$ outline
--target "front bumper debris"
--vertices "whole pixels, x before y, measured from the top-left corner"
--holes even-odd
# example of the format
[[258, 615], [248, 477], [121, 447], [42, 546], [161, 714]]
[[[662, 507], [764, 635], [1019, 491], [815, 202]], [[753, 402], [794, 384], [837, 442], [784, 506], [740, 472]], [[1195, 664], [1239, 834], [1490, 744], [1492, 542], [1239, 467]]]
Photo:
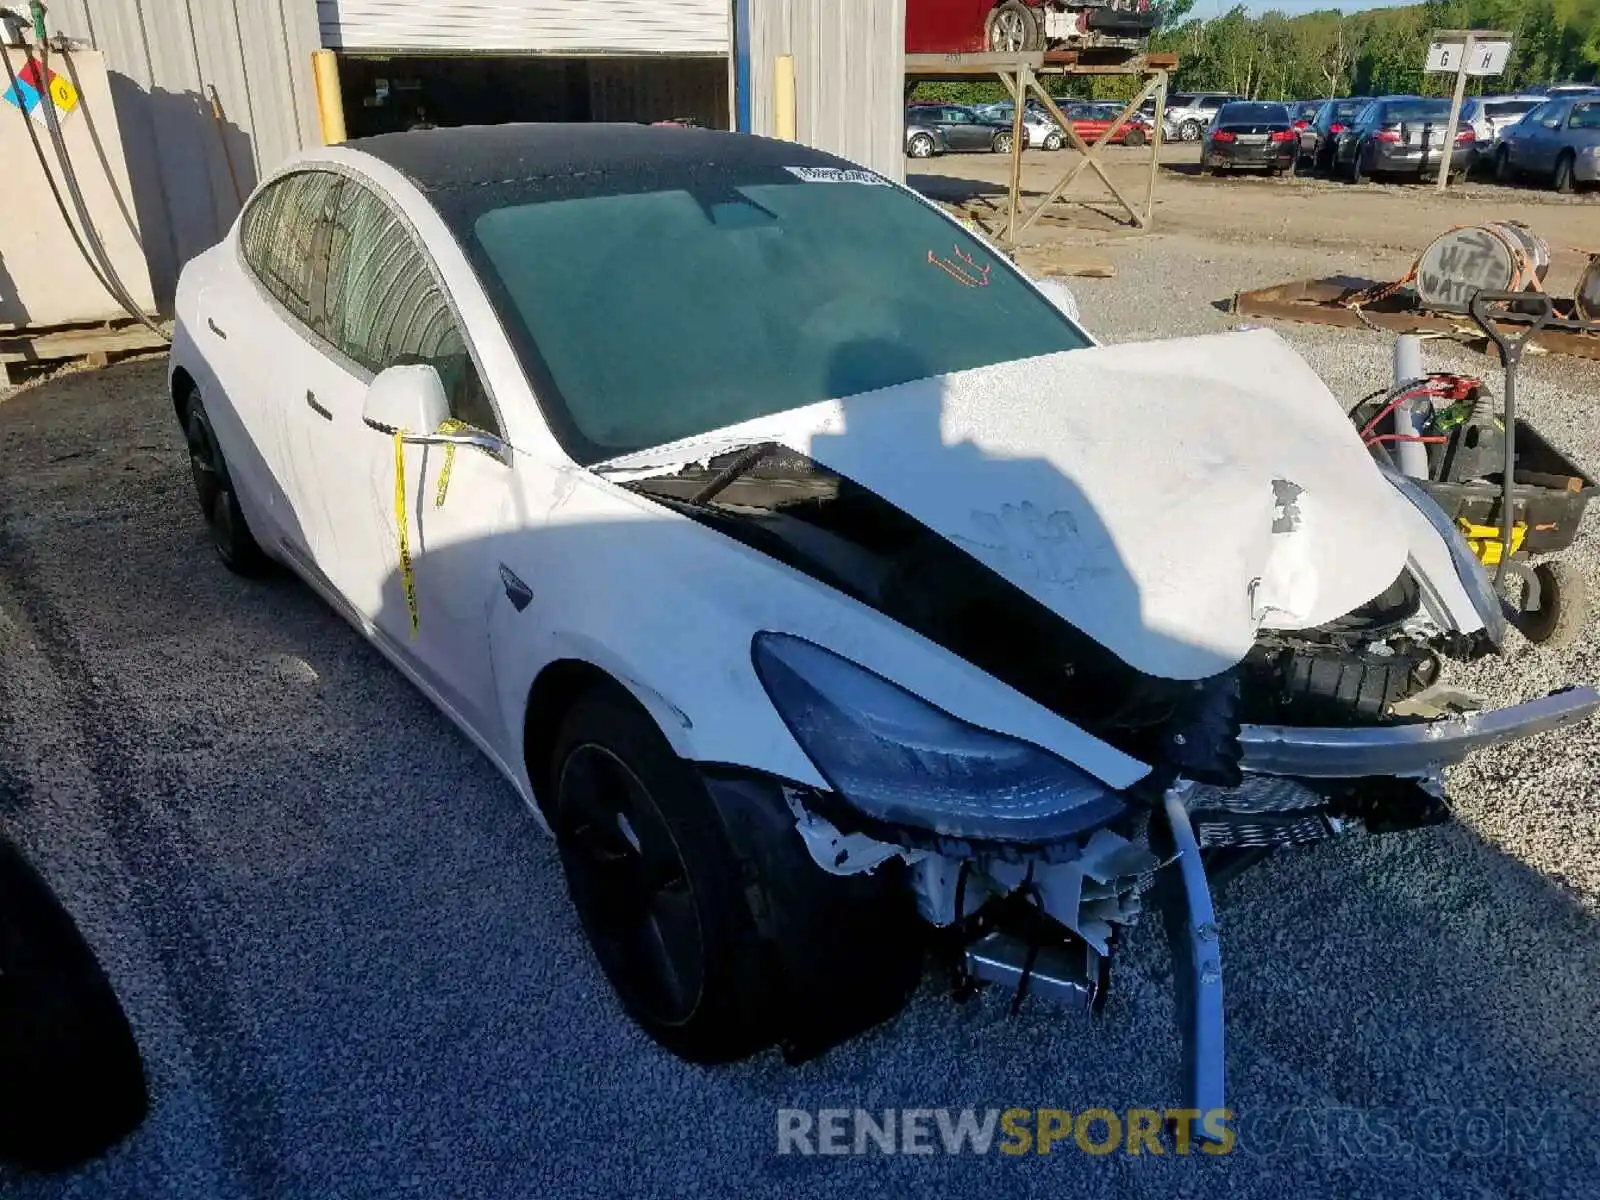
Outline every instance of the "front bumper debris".
[[1376, 727], [1332, 728], [1250, 725], [1241, 727], [1242, 767], [1246, 772], [1307, 778], [1355, 778], [1384, 775], [1417, 777], [1429, 775], [1483, 748], [1562, 728], [1580, 721], [1600, 710], [1600, 693], [1585, 685], [1505, 708], [1406, 724]]

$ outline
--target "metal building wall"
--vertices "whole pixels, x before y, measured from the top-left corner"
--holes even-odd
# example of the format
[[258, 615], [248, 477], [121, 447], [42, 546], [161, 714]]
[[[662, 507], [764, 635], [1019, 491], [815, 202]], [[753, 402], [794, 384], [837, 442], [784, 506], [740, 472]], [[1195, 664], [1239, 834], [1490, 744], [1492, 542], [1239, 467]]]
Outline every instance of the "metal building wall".
[[786, 54], [794, 56], [798, 141], [861, 163], [893, 179], [903, 180], [903, 93], [905, 0], [749, 0], [751, 105], [752, 132], [769, 136], [774, 132], [774, 58]]
[[[53, 0], [48, 17], [50, 31], [89, 41], [105, 57], [137, 214], [158, 306], [168, 307], [181, 265], [222, 237], [257, 179], [298, 149], [320, 143], [309, 54], [320, 45], [315, 0], [249, 0], [240, 4], [213, 0]], [[213, 118], [209, 89], [215, 87], [225, 115], [221, 124]]]

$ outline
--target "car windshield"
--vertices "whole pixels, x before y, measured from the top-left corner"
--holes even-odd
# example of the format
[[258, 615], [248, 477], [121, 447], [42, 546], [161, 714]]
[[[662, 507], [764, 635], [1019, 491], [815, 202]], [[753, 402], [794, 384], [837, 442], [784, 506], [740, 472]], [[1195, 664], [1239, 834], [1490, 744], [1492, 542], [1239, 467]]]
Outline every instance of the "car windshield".
[[936, 375], [1086, 346], [1089, 341], [999, 256], [929, 206], [871, 174], [836, 168], [695, 166], [662, 178], [562, 180], [554, 197], [511, 193], [477, 200], [464, 188], [450, 212], [516, 345], [552, 429], [572, 457], [584, 465], [780, 411]]
[[1219, 111], [1218, 120], [1220, 124], [1245, 123], [1287, 123], [1290, 119], [1285, 105], [1274, 103], [1245, 102], [1227, 104]]
[[1387, 103], [1382, 106], [1380, 118], [1385, 124], [1400, 124], [1433, 121], [1448, 121], [1450, 114], [1450, 102], [1446, 100], [1420, 99]]

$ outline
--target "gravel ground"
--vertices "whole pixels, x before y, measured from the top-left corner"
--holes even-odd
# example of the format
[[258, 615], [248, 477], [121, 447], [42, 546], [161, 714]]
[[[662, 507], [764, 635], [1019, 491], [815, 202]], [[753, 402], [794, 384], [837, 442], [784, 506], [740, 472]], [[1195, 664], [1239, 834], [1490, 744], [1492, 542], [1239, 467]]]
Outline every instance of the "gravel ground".
[[[774, 1153], [777, 1108], [1171, 1106], [1176, 1057], [1165, 953], [1155, 927], [1138, 930], [1102, 1018], [1092, 1022], [1031, 1005], [1013, 1020], [994, 996], [957, 1008], [930, 982], [899, 1021], [798, 1069], [771, 1057], [715, 1071], [685, 1067], [657, 1051], [623, 1019], [582, 942], [549, 844], [495, 772], [357, 636], [293, 581], [243, 584], [216, 564], [201, 530], [158, 363], [146, 361], [40, 383], [0, 403], [0, 823], [46, 871], [104, 960], [147, 1054], [155, 1107], [146, 1127], [104, 1160], [64, 1180], [0, 1180], [22, 1197], [300, 1197], [931, 1194], [1411, 1197], [1594, 1196], [1600, 1187], [1593, 1119], [1600, 1114], [1600, 831], [1595, 802], [1600, 728], [1483, 755], [1453, 777], [1459, 825], [1287, 854], [1232, 885], [1222, 906], [1232, 1104], [1240, 1111], [1241, 1148], [1225, 1159], [1085, 1155], [1065, 1145], [1049, 1156], [802, 1158]], [[1238, 287], [1373, 263], [1164, 238], [1120, 246], [1116, 280], [1075, 282], [1091, 327], [1117, 340], [1226, 328], [1213, 303]], [[1526, 370], [1526, 410], [1582, 461], [1600, 465], [1600, 368], [1546, 358]], [[1600, 676], [1594, 639], [1557, 654], [1514, 648], [1509, 662], [1466, 673], [1465, 683], [1505, 700]], [[1351, 399], [1388, 378], [1387, 344], [1376, 335], [1302, 328], [1283, 331], [1342, 395]], [[1478, 1114], [1477, 1140], [1446, 1153], [1369, 1155], [1370, 1138], [1336, 1139], [1351, 1109], [1386, 1109], [1403, 1136], [1420, 1131], [1421, 1113]], [[1526, 1154], [1493, 1138], [1506, 1113], [1553, 1114], [1554, 1152]], [[1600, 590], [1592, 531], [1571, 552]], [[1440, 350], [1430, 361], [1487, 371], [1486, 359]]]

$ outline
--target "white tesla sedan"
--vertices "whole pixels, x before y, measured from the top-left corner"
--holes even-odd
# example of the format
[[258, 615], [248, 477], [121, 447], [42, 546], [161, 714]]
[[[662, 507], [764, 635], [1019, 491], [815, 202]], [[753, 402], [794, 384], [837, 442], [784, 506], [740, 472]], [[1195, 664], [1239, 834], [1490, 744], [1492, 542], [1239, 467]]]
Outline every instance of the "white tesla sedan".
[[1149, 896], [1169, 915], [1193, 1106], [1221, 1106], [1221, 970], [1206, 873], [1234, 869], [1266, 848], [1444, 819], [1440, 771], [1476, 748], [1583, 719], [1600, 698], [1580, 687], [1488, 714], [1427, 707], [1442, 657], [1494, 653], [1505, 625], [1485, 574], [1426, 495], [1377, 466], [1317, 375], [1270, 331], [1102, 348], [1081, 328], [1061, 292], [1035, 285], [983, 241], [907, 190], [831, 156], [782, 142], [691, 129], [526, 126], [408, 132], [305, 153], [260, 185], [227, 238], [183, 271], [170, 377], [203, 511], [223, 560], [239, 571], [286, 563], [361, 630], [490, 757], [556, 837], [581, 923], [628, 1013], [675, 1054], [715, 1062], [779, 1043], [793, 1056], [816, 1052], [896, 1012], [918, 980], [931, 929], [966, 980], [1092, 1002], [1103, 996], [1113, 952]]

